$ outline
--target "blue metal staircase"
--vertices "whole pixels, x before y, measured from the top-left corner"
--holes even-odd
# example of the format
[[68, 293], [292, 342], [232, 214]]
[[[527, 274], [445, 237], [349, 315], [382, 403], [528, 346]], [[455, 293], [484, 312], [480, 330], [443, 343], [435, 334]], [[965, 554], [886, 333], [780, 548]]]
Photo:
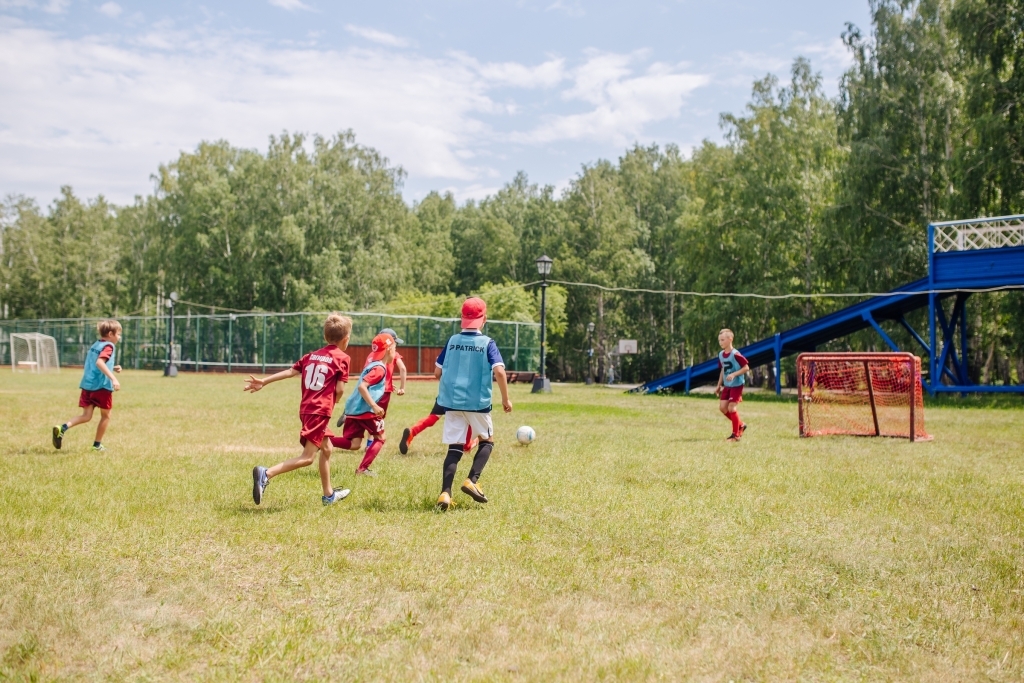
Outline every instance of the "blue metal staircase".
[[[874, 297], [741, 348], [740, 352], [754, 367], [774, 361], [776, 393], [780, 393], [781, 359], [789, 355], [815, 350], [820, 345], [870, 327], [874, 329], [891, 350], [901, 351], [880, 325], [881, 321], [896, 321], [906, 329], [928, 357], [928, 372], [924, 387], [930, 392], [1024, 392], [1024, 385], [994, 386], [972, 384], [967, 373], [967, 349], [968, 335], [965, 302], [969, 296], [979, 290], [991, 291], [1024, 288], [1024, 215], [935, 223], [928, 226], [929, 276], [893, 290], [896, 294]], [[719, 371], [716, 357], [639, 386], [634, 392], [646, 393], [665, 389], [689, 391], [692, 387], [717, 382]], [[926, 307], [929, 311], [928, 339], [923, 338], [905, 319], [906, 313]], [[949, 315], [944, 301], [954, 299]]]

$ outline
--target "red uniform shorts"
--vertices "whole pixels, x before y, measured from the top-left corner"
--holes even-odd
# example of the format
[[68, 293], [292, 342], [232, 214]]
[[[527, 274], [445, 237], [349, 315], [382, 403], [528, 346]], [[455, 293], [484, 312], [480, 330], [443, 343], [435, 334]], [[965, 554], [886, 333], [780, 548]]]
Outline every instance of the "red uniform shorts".
[[302, 425], [300, 436], [300, 445], [305, 446], [307, 441], [311, 442], [319, 448], [325, 437], [328, 438], [332, 435], [328, 427], [331, 419], [331, 415], [300, 414], [300, 418]]
[[363, 438], [364, 433], [368, 433], [371, 437], [379, 438], [384, 431], [384, 419], [372, 416], [366, 417], [345, 416], [342, 437], [349, 440], [359, 439]]
[[384, 392], [381, 398], [377, 403], [385, 412], [385, 417], [387, 411], [391, 395], [391, 392]]
[[733, 387], [723, 386], [718, 399], [725, 401], [739, 403], [742, 399], [743, 385]]
[[108, 410], [112, 409], [112, 396], [113, 392], [105, 389], [100, 389], [92, 391], [83, 389], [80, 396], [79, 406], [83, 408], [93, 406], [104, 410]]

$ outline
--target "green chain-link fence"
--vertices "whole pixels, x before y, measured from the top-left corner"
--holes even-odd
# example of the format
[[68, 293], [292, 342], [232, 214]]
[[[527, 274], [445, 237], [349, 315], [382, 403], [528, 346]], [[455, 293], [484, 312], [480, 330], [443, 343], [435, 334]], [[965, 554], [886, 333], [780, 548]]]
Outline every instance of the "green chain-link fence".
[[[230, 314], [226, 315], [194, 314], [187, 310], [174, 316], [174, 355], [176, 364], [183, 370], [259, 371], [289, 366], [305, 353], [323, 346], [322, 328], [327, 312]], [[357, 362], [364, 356], [356, 350], [368, 346], [377, 332], [384, 327], [393, 328], [405, 343], [400, 349], [410, 373], [432, 373], [436, 355], [449, 337], [460, 330], [460, 319], [356, 313], [345, 313], [354, 319], [349, 352]], [[0, 364], [11, 365], [10, 333], [37, 332], [51, 336], [56, 340], [61, 365], [82, 365], [90, 345], [96, 340], [96, 325], [100, 318], [74, 319], [0, 320]], [[125, 368], [160, 369], [168, 362], [170, 316], [120, 317], [124, 335], [118, 350], [119, 363]], [[539, 324], [488, 320], [484, 332], [496, 341], [508, 369], [516, 371], [537, 371], [539, 363]]]

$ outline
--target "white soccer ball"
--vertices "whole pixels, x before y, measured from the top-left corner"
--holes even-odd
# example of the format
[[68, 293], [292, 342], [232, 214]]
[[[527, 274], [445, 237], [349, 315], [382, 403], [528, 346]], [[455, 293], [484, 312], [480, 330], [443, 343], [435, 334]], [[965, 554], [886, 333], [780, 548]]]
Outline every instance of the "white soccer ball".
[[535, 431], [532, 427], [524, 426], [519, 427], [516, 433], [516, 439], [522, 444], [529, 444], [535, 439], [536, 435]]

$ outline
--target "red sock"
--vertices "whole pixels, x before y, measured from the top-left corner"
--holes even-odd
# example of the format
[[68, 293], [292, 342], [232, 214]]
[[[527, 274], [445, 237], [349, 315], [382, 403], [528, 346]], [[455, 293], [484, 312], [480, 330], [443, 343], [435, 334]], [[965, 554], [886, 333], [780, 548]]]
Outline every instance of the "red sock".
[[464, 446], [464, 452], [468, 452], [471, 448], [472, 436], [473, 432], [471, 427], [467, 427], [467, 434]]
[[733, 435], [737, 436], [741, 436], [741, 422], [739, 416], [737, 412], [728, 412], [727, 415], [731, 422], [733, 427]]
[[345, 450], [352, 450], [352, 444], [350, 439], [347, 439], [341, 436], [331, 436], [330, 440], [333, 446]]
[[410, 429], [410, 436], [409, 441], [424, 430], [433, 426], [439, 421], [439, 416], [431, 414], [415, 424]]
[[368, 469], [384, 445], [384, 441], [381, 439], [376, 439], [367, 450], [363, 459], [358, 469], [360, 470], [364, 470]]

